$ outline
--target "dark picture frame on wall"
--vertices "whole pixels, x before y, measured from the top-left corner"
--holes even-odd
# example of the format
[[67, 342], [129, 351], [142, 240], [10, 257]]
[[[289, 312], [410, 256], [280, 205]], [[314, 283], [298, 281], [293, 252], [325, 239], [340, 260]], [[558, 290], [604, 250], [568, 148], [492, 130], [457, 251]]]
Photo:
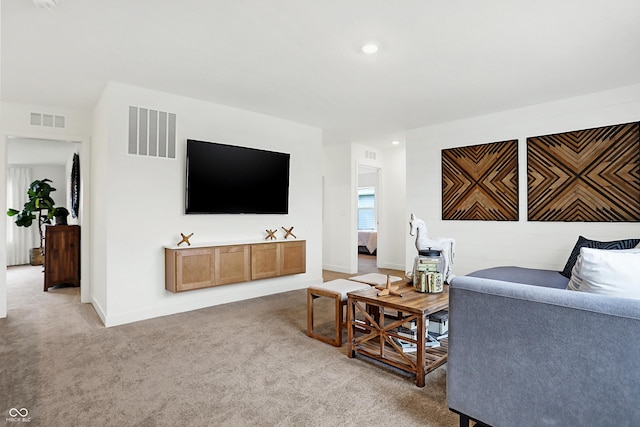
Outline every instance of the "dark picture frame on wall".
[[589, 222], [640, 222], [640, 122], [629, 123], [527, 138], [527, 179], [528, 221]]
[[442, 220], [517, 221], [519, 213], [518, 178], [518, 139], [442, 150]]

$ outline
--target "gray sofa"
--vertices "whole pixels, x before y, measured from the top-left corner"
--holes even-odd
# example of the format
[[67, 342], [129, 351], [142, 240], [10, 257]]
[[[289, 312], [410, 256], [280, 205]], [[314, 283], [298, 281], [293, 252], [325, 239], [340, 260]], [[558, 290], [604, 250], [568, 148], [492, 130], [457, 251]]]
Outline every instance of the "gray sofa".
[[447, 373], [447, 397], [449, 408], [460, 415], [460, 425], [468, 426], [471, 420], [496, 427], [529, 426], [640, 426], [640, 300], [628, 299], [565, 290], [568, 280], [558, 272], [512, 267], [499, 267], [453, 278], [450, 285], [449, 330], [449, 351]]

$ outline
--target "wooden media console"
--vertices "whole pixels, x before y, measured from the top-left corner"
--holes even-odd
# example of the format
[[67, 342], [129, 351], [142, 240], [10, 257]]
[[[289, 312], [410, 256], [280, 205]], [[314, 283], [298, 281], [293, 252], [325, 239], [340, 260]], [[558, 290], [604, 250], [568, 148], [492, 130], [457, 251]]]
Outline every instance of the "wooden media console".
[[238, 244], [223, 244], [217, 245], [179, 248], [177, 247], [165, 248], [165, 288], [174, 293], [204, 288], [282, 276], [302, 273], [306, 273], [306, 241], [301, 240], [293, 241], [269, 242], [257, 242]]

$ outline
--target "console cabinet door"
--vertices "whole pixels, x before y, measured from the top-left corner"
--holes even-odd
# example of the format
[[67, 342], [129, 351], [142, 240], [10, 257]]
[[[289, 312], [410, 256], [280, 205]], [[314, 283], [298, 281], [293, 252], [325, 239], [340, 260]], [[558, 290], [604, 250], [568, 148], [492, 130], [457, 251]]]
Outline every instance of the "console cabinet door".
[[[166, 256], [173, 258], [175, 268], [168, 268], [166, 282], [166, 288], [173, 292], [179, 292], [209, 287], [214, 285], [215, 270], [214, 253], [213, 248], [195, 248], [193, 249], [168, 250]], [[167, 264], [169, 267], [171, 260], [167, 259]]]
[[248, 281], [301, 273], [306, 273], [306, 241], [292, 241], [290, 242], [281, 242], [202, 247], [198, 248], [165, 248], [165, 288], [172, 293]]
[[250, 261], [250, 245], [239, 245], [237, 246], [224, 246], [215, 248], [215, 286], [248, 281], [251, 280]]
[[293, 241], [291, 242], [285, 242], [279, 243], [279, 248], [280, 268], [279, 275], [285, 275], [298, 274], [306, 272], [306, 241]]
[[252, 267], [251, 274], [252, 280], [268, 278], [294, 274], [305, 273], [306, 269], [306, 241], [293, 241], [291, 242], [283, 242], [252, 245], [251, 254], [251, 261]]
[[252, 280], [262, 279], [266, 278], [275, 277], [280, 275], [280, 256], [279, 243], [270, 243], [268, 244], [259, 244], [251, 246], [251, 276]]

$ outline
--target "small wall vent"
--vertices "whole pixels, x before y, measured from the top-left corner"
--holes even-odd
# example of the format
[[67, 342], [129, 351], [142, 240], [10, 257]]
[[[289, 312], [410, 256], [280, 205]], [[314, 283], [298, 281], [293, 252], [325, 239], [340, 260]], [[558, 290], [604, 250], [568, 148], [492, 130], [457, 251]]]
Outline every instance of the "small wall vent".
[[30, 115], [30, 124], [34, 126], [39, 126], [60, 128], [62, 129], [66, 127], [66, 118], [63, 116], [51, 114], [43, 113], [32, 112]]
[[376, 152], [372, 151], [365, 150], [365, 158], [368, 159], [375, 160], [376, 158]]
[[176, 115], [172, 113], [131, 106], [129, 108], [129, 127], [128, 150], [129, 154], [176, 159]]

